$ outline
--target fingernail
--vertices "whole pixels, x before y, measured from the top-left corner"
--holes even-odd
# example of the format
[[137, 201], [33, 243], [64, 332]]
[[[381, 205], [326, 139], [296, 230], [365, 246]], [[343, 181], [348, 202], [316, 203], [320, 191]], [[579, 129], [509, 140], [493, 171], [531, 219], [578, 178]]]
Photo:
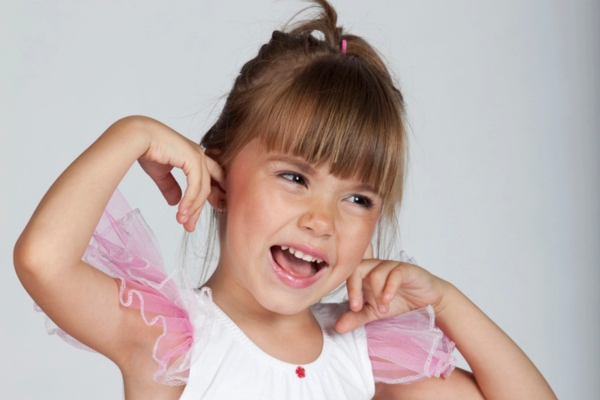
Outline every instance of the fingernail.
[[351, 308], [357, 308], [360, 304], [359, 300], [357, 299], [352, 299], [350, 302]]
[[384, 304], [378, 306], [378, 311], [381, 313], [385, 313], [387, 312], [387, 308]]
[[182, 220], [182, 223], [186, 223], [188, 221], [189, 217], [185, 216], [184, 216]]
[[180, 211], [181, 215], [186, 215], [188, 211], [188, 208], [184, 208], [184, 209]]
[[393, 297], [393, 293], [392, 293], [386, 292], [388, 293], [385, 293], [383, 297], [384, 301], [390, 301]]

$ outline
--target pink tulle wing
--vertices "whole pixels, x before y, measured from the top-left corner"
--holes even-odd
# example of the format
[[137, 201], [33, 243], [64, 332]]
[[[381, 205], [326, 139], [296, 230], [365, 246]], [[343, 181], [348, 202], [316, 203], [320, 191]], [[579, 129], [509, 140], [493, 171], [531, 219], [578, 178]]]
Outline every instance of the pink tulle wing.
[[451, 354], [454, 348], [454, 343], [435, 326], [435, 317], [433, 309], [429, 306], [392, 318], [374, 321], [364, 325], [367, 336], [367, 344], [375, 381], [393, 384], [414, 382], [429, 377], [447, 377], [455, 367], [456, 360]]
[[[92, 266], [108, 274], [121, 280], [119, 299], [122, 305], [140, 310], [141, 316], [146, 324], [162, 327], [163, 333], [157, 338], [152, 355], [159, 365], [153, 377], [156, 381], [171, 385], [186, 384], [192, 359], [192, 347], [195, 347], [194, 354], [200, 354], [199, 348], [205, 346], [206, 338], [212, 322], [211, 307], [198, 307], [198, 301], [193, 290], [186, 286], [177, 285], [172, 277], [167, 276], [154, 235], [143, 219], [139, 211], [131, 209], [118, 190], [111, 198], [100, 220], [84, 255], [83, 259]], [[49, 333], [55, 333], [69, 343], [81, 348], [89, 349], [55, 326], [48, 326]], [[210, 302], [210, 291], [205, 291], [201, 298]], [[196, 325], [202, 329], [195, 329]]]

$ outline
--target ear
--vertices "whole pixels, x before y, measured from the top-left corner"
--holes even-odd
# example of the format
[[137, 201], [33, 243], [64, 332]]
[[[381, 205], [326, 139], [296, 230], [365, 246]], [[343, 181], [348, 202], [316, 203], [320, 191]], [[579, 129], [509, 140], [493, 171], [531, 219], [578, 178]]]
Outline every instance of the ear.
[[226, 197], [226, 192], [223, 186], [224, 186], [223, 182], [218, 182], [211, 178], [211, 190], [207, 198], [207, 199], [210, 204], [215, 210], [219, 210], [219, 204], [223, 205]]

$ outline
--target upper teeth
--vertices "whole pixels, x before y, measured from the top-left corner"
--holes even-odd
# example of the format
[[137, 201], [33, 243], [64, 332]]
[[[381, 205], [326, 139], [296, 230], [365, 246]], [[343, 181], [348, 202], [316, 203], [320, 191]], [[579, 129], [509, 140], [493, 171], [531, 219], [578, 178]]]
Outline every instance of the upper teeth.
[[302, 251], [286, 246], [281, 246], [282, 251], [283, 250], [287, 250], [296, 257], [305, 261], [310, 262], [315, 262], [320, 263], [324, 261], [318, 257], [314, 257], [308, 254], [304, 254]]

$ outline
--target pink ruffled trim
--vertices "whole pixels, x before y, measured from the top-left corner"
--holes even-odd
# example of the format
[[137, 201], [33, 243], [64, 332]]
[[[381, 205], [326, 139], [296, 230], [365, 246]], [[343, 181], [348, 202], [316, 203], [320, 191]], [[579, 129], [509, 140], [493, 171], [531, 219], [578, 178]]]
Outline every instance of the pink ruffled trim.
[[455, 345], [440, 329], [435, 326], [435, 316], [432, 306], [412, 311], [394, 318], [384, 319], [371, 322], [365, 325], [367, 340], [368, 351], [372, 366], [375, 381], [391, 384], [409, 383], [432, 377], [448, 377], [456, 365], [456, 360], [452, 355]]
[[[191, 364], [206, 344], [214, 318], [210, 307], [198, 307], [198, 301], [193, 290], [184, 284], [182, 289], [175, 283], [174, 279], [165, 272], [161, 255], [152, 232], [137, 209], [132, 211], [120, 192], [116, 191], [110, 200], [101, 218], [85, 253], [83, 259], [94, 267], [121, 281], [119, 299], [123, 306], [139, 309], [141, 316], [146, 324], [162, 327], [163, 331], [156, 341], [153, 351], [153, 357], [159, 365], [153, 377], [155, 381], [170, 385], [181, 385], [187, 383]], [[56, 334], [72, 345], [88, 350], [92, 350], [77, 341], [59, 328], [52, 324], [47, 326], [49, 334]], [[203, 297], [207, 301], [211, 301], [210, 292], [206, 290]]]
[[[153, 357], [159, 365], [153, 377], [158, 382], [170, 385], [179, 385], [187, 383], [191, 364], [200, 356], [208, 341], [214, 320], [213, 308], [208, 304], [212, 302], [210, 290], [205, 288], [200, 291], [201, 296], [197, 297], [184, 278], [178, 286], [172, 276], [166, 275], [161, 255], [152, 232], [146, 224], [138, 210], [132, 210], [120, 193], [116, 191], [106, 207], [83, 258], [90, 265], [121, 281], [119, 299], [123, 306], [139, 309], [145, 324], [163, 327], [163, 331], [156, 341], [153, 351]], [[449, 376], [455, 365], [455, 359], [451, 355], [454, 345], [435, 325], [433, 309], [428, 307], [393, 318], [375, 321], [365, 325], [368, 349], [376, 382], [395, 383], [409, 383], [428, 377]], [[93, 350], [74, 339], [47, 319], [48, 334], [56, 334], [71, 345], [89, 351]]]

